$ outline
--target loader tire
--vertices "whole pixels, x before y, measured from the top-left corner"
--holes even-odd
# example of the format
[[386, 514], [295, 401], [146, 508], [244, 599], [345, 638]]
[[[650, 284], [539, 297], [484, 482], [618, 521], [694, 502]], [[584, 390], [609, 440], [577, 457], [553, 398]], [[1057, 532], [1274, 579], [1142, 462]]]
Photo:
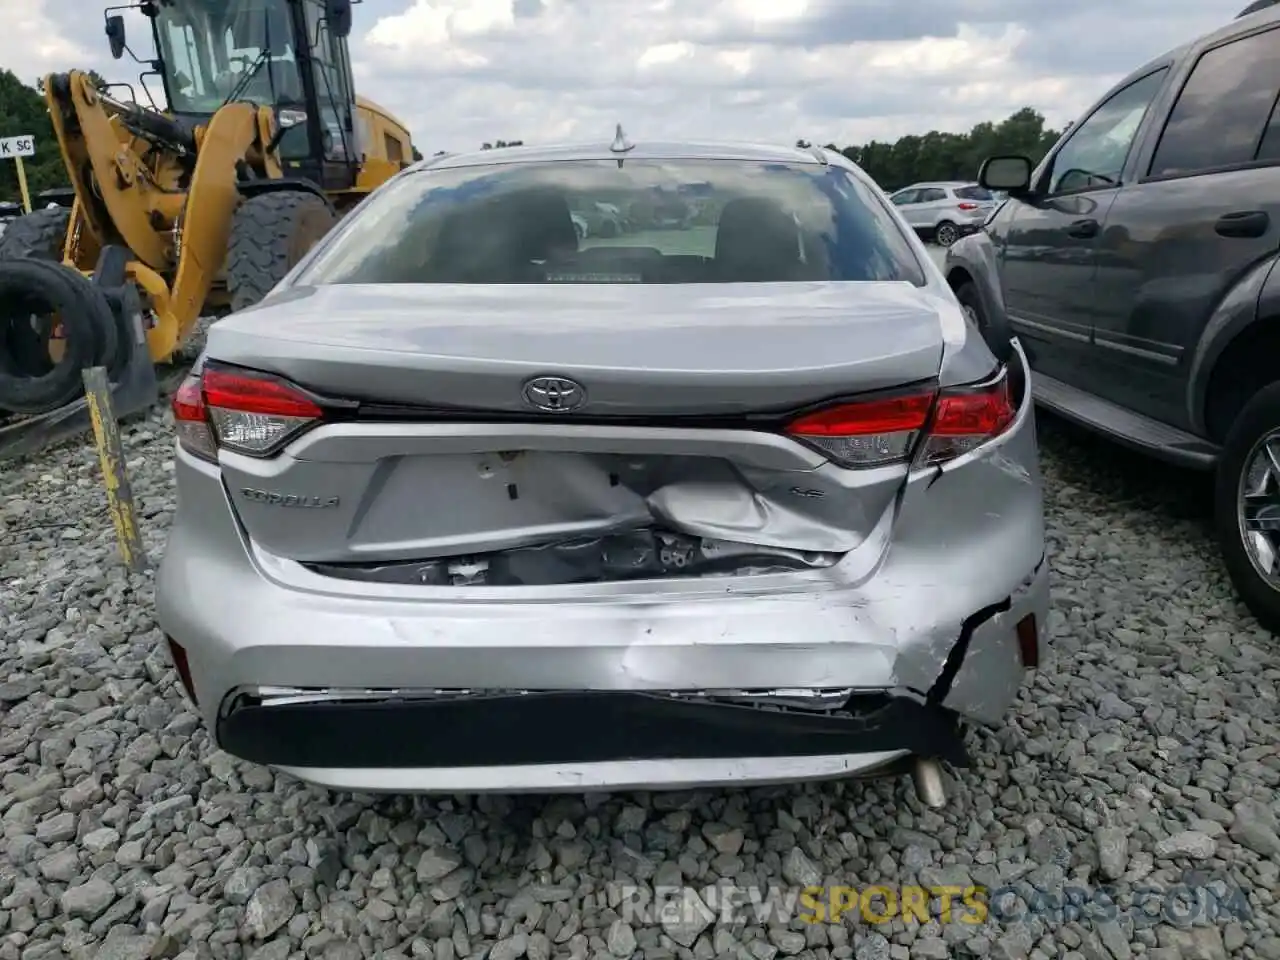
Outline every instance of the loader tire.
[[[10, 221], [0, 236], [0, 259], [35, 259], [61, 261], [71, 212], [66, 208], [57, 207], [38, 210]], [[26, 323], [9, 322], [0, 317], [0, 370], [33, 375], [47, 371], [51, 365], [47, 352], [47, 341]]]
[[50, 412], [80, 397], [83, 389], [81, 370], [99, 364], [109, 364], [117, 348], [116, 318], [104, 293], [81, 274], [60, 264], [33, 257], [0, 261], [0, 328], [30, 328], [28, 317], [32, 314], [59, 313], [66, 335], [64, 355], [55, 363], [46, 354], [38, 371], [13, 362], [13, 357], [0, 365], [0, 410], [18, 414], [40, 414]]
[[239, 311], [255, 304], [265, 297], [301, 259], [337, 222], [336, 214], [320, 197], [303, 191], [290, 190], [261, 194], [247, 198], [238, 209], [233, 220], [226, 270], [232, 312]]
[[34, 211], [10, 221], [0, 236], [0, 259], [36, 258], [46, 260], [61, 261], [70, 217], [70, 210], [62, 206]]

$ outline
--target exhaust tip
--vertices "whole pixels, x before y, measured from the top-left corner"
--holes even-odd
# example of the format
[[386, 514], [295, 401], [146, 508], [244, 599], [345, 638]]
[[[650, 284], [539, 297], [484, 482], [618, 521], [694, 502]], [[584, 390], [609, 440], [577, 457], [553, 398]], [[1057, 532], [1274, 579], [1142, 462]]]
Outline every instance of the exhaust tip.
[[923, 805], [934, 810], [939, 810], [946, 806], [947, 800], [941, 765], [935, 758], [916, 757], [913, 765], [912, 774], [917, 796]]

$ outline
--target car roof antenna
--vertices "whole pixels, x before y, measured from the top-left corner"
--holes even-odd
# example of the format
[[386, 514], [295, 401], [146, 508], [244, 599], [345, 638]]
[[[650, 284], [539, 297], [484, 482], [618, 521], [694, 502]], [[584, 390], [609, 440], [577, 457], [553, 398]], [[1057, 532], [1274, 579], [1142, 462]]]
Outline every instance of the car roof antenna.
[[[621, 124], [616, 124], [616, 132], [615, 137], [610, 147], [610, 151], [616, 154], [624, 154], [634, 149], [634, 144], [630, 142], [625, 133]], [[623, 165], [623, 157], [619, 156], [617, 163], [620, 170]]]

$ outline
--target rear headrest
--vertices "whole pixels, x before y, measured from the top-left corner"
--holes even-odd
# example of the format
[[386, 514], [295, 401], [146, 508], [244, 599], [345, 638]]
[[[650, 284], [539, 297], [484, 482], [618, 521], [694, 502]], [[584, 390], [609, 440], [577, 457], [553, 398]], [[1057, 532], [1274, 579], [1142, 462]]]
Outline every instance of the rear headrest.
[[519, 282], [527, 280], [530, 261], [548, 259], [557, 253], [577, 249], [577, 236], [566, 199], [553, 191], [534, 190], [501, 196], [466, 206], [447, 215], [437, 240], [432, 272], [440, 282]]
[[512, 222], [510, 229], [518, 236], [521, 252], [529, 259], [543, 260], [559, 252], [577, 250], [578, 239], [567, 200], [563, 194], [551, 188], [536, 188], [510, 195], [504, 202]]
[[720, 215], [716, 240], [715, 259], [722, 265], [745, 271], [760, 270], [765, 276], [787, 270], [800, 262], [800, 251], [797, 226], [794, 218], [775, 202], [761, 198], [741, 198], [725, 204]]

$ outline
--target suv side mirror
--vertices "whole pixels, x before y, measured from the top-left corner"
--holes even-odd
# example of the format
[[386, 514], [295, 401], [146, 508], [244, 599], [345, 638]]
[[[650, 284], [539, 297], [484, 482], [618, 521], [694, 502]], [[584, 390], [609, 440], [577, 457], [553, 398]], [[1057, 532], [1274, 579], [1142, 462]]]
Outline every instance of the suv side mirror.
[[981, 165], [978, 176], [978, 183], [987, 190], [1003, 192], [1013, 195], [1027, 193], [1030, 189], [1033, 165], [1030, 159], [1024, 156], [1007, 155], [987, 158]]
[[112, 15], [107, 18], [105, 24], [105, 32], [108, 38], [110, 51], [113, 58], [117, 60], [121, 59], [126, 49], [126, 31], [123, 17], [119, 15]]
[[351, 0], [326, 0], [326, 11], [330, 29], [336, 38], [343, 39], [348, 37], [352, 29], [353, 17]]

